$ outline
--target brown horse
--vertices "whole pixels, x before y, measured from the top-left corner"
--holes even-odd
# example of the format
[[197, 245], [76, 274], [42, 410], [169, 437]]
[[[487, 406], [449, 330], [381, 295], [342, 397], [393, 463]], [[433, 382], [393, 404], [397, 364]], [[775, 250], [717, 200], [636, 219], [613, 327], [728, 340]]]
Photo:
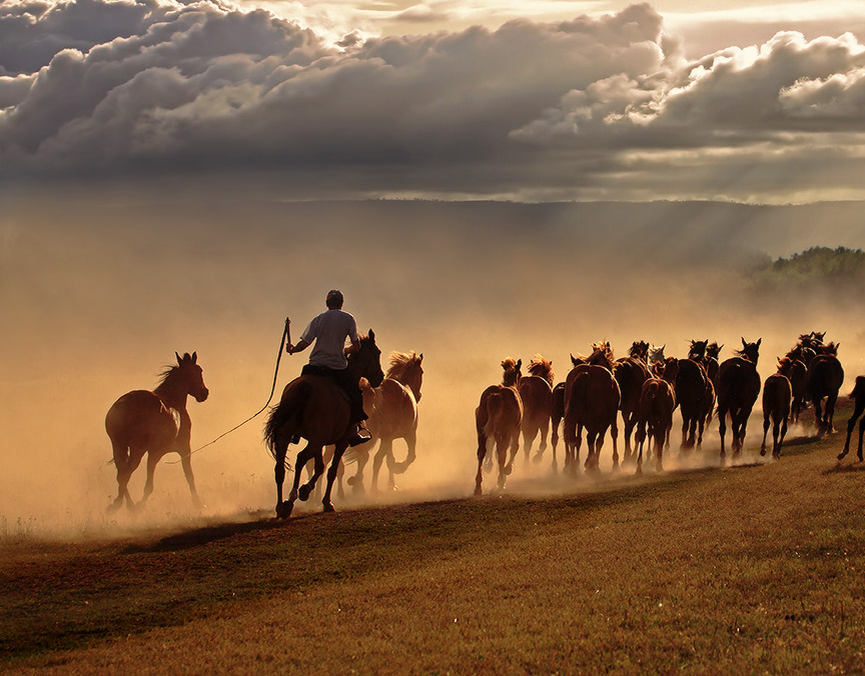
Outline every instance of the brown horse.
[[702, 436], [706, 419], [706, 403], [709, 381], [702, 366], [691, 359], [677, 359], [672, 357], [667, 359], [663, 379], [673, 384], [678, 405], [680, 409], [682, 420], [682, 438], [679, 451], [686, 452], [702, 443]]
[[649, 349], [648, 360], [649, 367], [654, 377], [663, 378], [663, 373], [666, 366], [666, 358], [664, 353], [666, 345], [663, 345], [659, 347], [653, 347]]
[[552, 407], [552, 386], [554, 378], [551, 361], [538, 354], [533, 357], [527, 369], [529, 375], [522, 377], [519, 382], [518, 389], [523, 406], [523, 414], [521, 428], [526, 463], [536, 436], [540, 433], [540, 446], [534, 458], [535, 463], [540, 461], [547, 446], [547, 437], [550, 427]]
[[166, 368], [158, 385], [153, 391], [137, 390], [123, 395], [110, 407], [105, 420], [105, 426], [112, 445], [114, 463], [117, 470], [118, 496], [109, 508], [110, 513], [116, 511], [125, 499], [128, 510], [135, 507], [128, 491], [128, 481], [144, 455], [148, 454], [146, 483], [140, 507], [152, 493], [154, 470], [160, 459], [169, 452], [178, 452], [194, 505], [200, 506], [190, 460], [191, 420], [186, 408], [187, 397], [191, 395], [199, 402], [206, 401], [209, 392], [203, 381], [202, 369], [197, 363], [197, 353], [181, 355], [175, 353], [177, 364]]
[[779, 366], [778, 372], [788, 378], [791, 385], [792, 399], [790, 413], [790, 422], [798, 422], [802, 410], [804, 406], [804, 400], [806, 395], [807, 379], [807, 368], [804, 362], [789, 355], [779, 358], [778, 362]]
[[[324, 375], [301, 375], [286, 385], [279, 404], [272, 408], [265, 426], [265, 442], [275, 460], [275, 476], [277, 491], [276, 515], [281, 518], [289, 517], [296, 499], [306, 500], [324, 470], [323, 446], [334, 443], [335, 449], [327, 476], [327, 485], [322, 502], [325, 513], [334, 511], [330, 496], [339, 465], [354, 429], [350, 422], [350, 408], [348, 398], [335, 383]], [[376, 346], [374, 332], [370, 330], [369, 335], [361, 337], [359, 349], [348, 356], [348, 369], [357, 378], [363, 377], [377, 387], [384, 378], [380, 363], [380, 349]], [[303, 437], [308, 443], [297, 455], [293, 484], [288, 500], [282, 501], [288, 445], [295, 436]], [[314, 460], [315, 468], [312, 476], [307, 483], [299, 487], [301, 472], [310, 459]]]
[[[363, 470], [376, 443], [380, 445], [373, 458], [372, 491], [378, 491], [377, 481], [382, 462], [386, 460], [389, 473], [388, 488], [395, 489], [395, 475], [404, 473], [416, 458], [416, 442], [418, 419], [418, 404], [420, 400], [423, 375], [422, 361], [423, 355], [412, 352], [392, 352], [390, 356], [390, 366], [384, 379], [379, 387], [373, 388], [364, 382], [364, 408], [370, 413], [366, 426], [371, 434], [371, 440], [353, 449], [353, 454], [357, 459], [357, 472], [346, 481], [358, 493], [363, 492]], [[396, 439], [403, 439], [407, 447], [407, 458], [401, 462], [394, 460], [393, 443]]]
[[647, 434], [656, 451], [656, 467], [658, 471], [663, 471], [662, 461], [664, 448], [668, 444], [673, 422], [673, 412], [676, 407], [676, 399], [673, 386], [664, 379], [652, 377], [644, 382], [641, 392], [639, 417], [635, 439], [639, 447], [636, 474], [642, 474], [643, 449]]
[[634, 354], [643, 354], [640, 350], [643, 343], [635, 342], [632, 347], [629, 356], [620, 358], [613, 365], [615, 378], [619, 386], [621, 396], [620, 409], [623, 422], [624, 442], [624, 453], [623, 462], [632, 462], [631, 435], [637, 424], [639, 415], [641, 395], [643, 384], [652, 376], [644, 360]]
[[556, 456], [560, 425], [564, 417], [565, 409], [565, 396], [566, 382], [560, 382], [553, 388], [552, 397], [551, 420], [551, 437], [552, 459], [552, 468], [554, 473], [557, 472], [557, 458]]
[[[857, 376], [856, 379], [854, 389], [849, 396], [855, 403], [855, 408], [853, 413], [848, 420], [846, 440], [843, 450], [838, 456], [839, 461], [843, 460], [849, 451], [849, 447], [852, 433], [857, 421], [865, 410], [865, 376]], [[858, 461], [863, 462], [863, 433], [865, 433], [865, 417], [862, 417], [859, 424], [858, 454]]]
[[726, 429], [726, 419], [728, 412], [731, 418], [733, 457], [738, 457], [743, 447], [748, 420], [760, 392], [761, 381], [756, 369], [759, 353], [760, 339], [755, 343], [748, 343], [742, 338], [743, 348], [736, 356], [726, 360], [720, 365], [718, 379], [717, 408], [721, 446], [720, 456], [723, 463], [726, 457], [725, 439]]
[[764, 383], [762, 400], [763, 418], [763, 438], [760, 451], [761, 456], [766, 455], [766, 441], [769, 427], [771, 423], [773, 431], [773, 441], [772, 454], [775, 459], [780, 458], [781, 449], [787, 430], [787, 422], [790, 414], [792, 398], [792, 387], [788, 378], [780, 372], [769, 376]]
[[619, 463], [617, 445], [618, 433], [617, 420], [621, 397], [620, 388], [613, 374], [614, 363], [608, 342], [593, 345], [594, 351], [590, 357], [572, 358], [574, 365], [566, 380], [565, 395], [565, 413], [563, 430], [566, 447], [565, 469], [577, 474], [582, 434], [585, 429], [587, 445], [586, 470], [598, 471], [600, 454], [607, 428], [611, 430], [613, 445], [613, 468], [617, 470]]
[[[815, 423], [818, 434], [835, 432], [833, 422], [834, 410], [840, 388], [844, 378], [844, 371], [837, 357], [831, 354], [818, 354], [812, 359], [807, 371], [807, 381], [806, 392], [815, 409]], [[823, 402], [825, 398], [825, 412], [823, 408]]]
[[[484, 390], [475, 413], [478, 442], [477, 456], [478, 466], [476, 477], [475, 495], [482, 495], [482, 479], [483, 467], [490, 443], [495, 442], [498, 467], [498, 489], [504, 490], [506, 477], [512, 473], [513, 461], [519, 449], [520, 428], [523, 410], [518, 388], [521, 377], [521, 360], [506, 358], [501, 364], [504, 371], [502, 384], [490, 386]], [[508, 460], [508, 449], [510, 449], [510, 457]]]

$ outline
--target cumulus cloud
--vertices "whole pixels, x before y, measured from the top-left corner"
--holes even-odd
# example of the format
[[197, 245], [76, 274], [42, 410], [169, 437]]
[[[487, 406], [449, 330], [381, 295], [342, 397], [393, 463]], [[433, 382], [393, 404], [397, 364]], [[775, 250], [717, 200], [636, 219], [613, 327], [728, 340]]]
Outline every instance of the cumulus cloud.
[[[865, 47], [853, 34], [807, 40], [799, 33], [783, 32], [761, 46], [726, 48], [698, 59], [686, 60], [681, 40], [665, 33], [662, 17], [646, 3], [613, 14], [548, 23], [514, 19], [495, 29], [479, 27], [420, 35], [367, 38], [356, 31], [333, 43], [318, 32], [259, 9], [250, 11], [207, 0], [194, 2], [105, 0], [78, 2], [16, 0], [0, 5], [0, 160], [0, 170], [10, 174], [35, 173], [146, 171], [262, 168], [356, 174], [372, 192], [411, 190], [421, 195], [458, 191], [466, 194], [579, 196], [579, 190], [634, 190], [651, 175], [641, 189], [662, 190], [659, 169], [682, 170], [682, 150], [738, 149], [751, 160], [768, 145], [780, 151], [806, 147], [816, 138], [844, 130], [857, 146], [863, 127]], [[423, 20], [425, 10], [419, 4], [407, 10]], [[708, 176], [714, 163], [707, 154], [702, 161]]]

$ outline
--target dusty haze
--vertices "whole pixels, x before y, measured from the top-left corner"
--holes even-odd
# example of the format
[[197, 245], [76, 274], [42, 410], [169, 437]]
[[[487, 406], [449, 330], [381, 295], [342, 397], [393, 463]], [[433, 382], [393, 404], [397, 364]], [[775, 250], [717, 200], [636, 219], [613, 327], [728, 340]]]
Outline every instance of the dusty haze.
[[[542, 205], [410, 202], [290, 203], [212, 195], [207, 199], [116, 191], [104, 195], [75, 193], [47, 202], [34, 193], [9, 195], [0, 222], [0, 298], [3, 310], [0, 398], [0, 535], [93, 536], [196, 519], [176, 456], [168, 456], [157, 468], [154, 493], [145, 512], [134, 519], [122, 511], [110, 519], [104, 511], [117, 492], [103, 417], [114, 399], [131, 389], [152, 389], [176, 352], [197, 351], [211, 397], [201, 405], [190, 399], [194, 449], [208, 442], [262, 408], [269, 394], [284, 318], [290, 315], [295, 340], [311, 317], [323, 310], [326, 290], [340, 287], [362, 330], [374, 328], [385, 359], [392, 350], [423, 352], [425, 372], [416, 463], [398, 479], [398, 500], [424, 500], [472, 495], [475, 464], [474, 408], [482, 388], [499, 381], [504, 356], [528, 360], [537, 352], [553, 360], [557, 382], [566, 377], [570, 353], [586, 353], [592, 342], [606, 337], [621, 356], [634, 339], [667, 346], [668, 355], [684, 356], [690, 339], [718, 340], [726, 359], [742, 338], [763, 340], [759, 370], [764, 379], [801, 333], [820, 329], [840, 345], [847, 394], [856, 375], [864, 372], [865, 338], [860, 305], [819, 289], [794, 304], [758, 304], [741, 286], [740, 271], [759, 255], [785, 256], [815, 245], [865, 247], [859, 203], [770, 208], [708, 203]], [[192, 456], [205, 516], [237, 518], [272, 510], [275, 499], [271, 459], [262, 443], [263, 415]], [[588, 483], [550, 482], [549, 453], [540, 466], [517, 463], [510, 485], [514, 491], [589, 489]], [[283, 357], [276, 392], [298, 374], [308, 355]], [[703, 450], [708, 461], [717, 462], [717, 426], [714, 422]], [[141, 466], [130, 483], [133, 499], [140, 497], [145, 477]], [[760, 443], [756, 418], [749, 429], [748, 447]], [[611, 447], [608, 440], [601, 466], [608, 470]]]

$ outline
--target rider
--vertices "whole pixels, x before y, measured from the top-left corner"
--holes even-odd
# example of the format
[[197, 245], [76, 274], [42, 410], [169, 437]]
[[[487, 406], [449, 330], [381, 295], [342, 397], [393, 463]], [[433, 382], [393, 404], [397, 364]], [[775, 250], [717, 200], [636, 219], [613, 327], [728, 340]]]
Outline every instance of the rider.
[[[371, 435], [360, 423], [368, 418], [363, 409], [363, 401], [358, 378], [354, 376], [348, 368], [347, 355], [359, 349], [360, 342], [354, 317], [341, 309], [345, 299], [339, 290], [330, 290], [326, 297], [327, 310], [314, 318], [303, 332], [298, 343], [294, 346], [289, 342], [286, 346], [286, 353], [293, 354], [302, 351], [315, 342], [308, 364], [303, 367], [302, 375], [321, 375], [331, 379], [348, 394], [350, 401], [350, 426], [357, 425], [355, 432], [349, 439], [349, 446], [355, 446], [370, 440]], [[350, 345], [346, 347], [346, 339], [350, 340]]]

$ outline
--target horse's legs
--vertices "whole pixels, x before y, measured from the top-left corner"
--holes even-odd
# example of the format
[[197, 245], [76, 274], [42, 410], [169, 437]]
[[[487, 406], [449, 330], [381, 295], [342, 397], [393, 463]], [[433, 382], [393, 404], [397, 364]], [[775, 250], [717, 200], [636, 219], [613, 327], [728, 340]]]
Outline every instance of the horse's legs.
[[661, 472], [663, 471], [663, 453], [665, 432], [662, 426], [658, 425], [653, 435], [655, 443], [656, 459], [656, 471]]
[[111, 439], [114, 462], [116, 469], [116, 476], [118, 484], [118, 494], [116, 499], [107, 509], [108, 513], [113, 513], [118, 510], [126, 499], [128, 508], [131, 508], [132, 502], [128, 492], [128, 482], [132, 472], [128, 468], [130, 461], [130, 450], [126, 445]]
[[558, 472], [557, 459], [557, 446], [559, 439], [559, 423], [553, 420], [551, 423], [550, 437], [552, 454], [552, 470], [554, 474]]
[[549, 421], [547, 420], [539, 426], [540, 442], [539, 448], [534, 458], [534, 462], [540, 462], [547, 447], [547, 437], [549, 430]]
[[824, 432], [824, 428], [825, 424], [822, 409], [822, 401], [820, 398], [816, 398], [813, 403], [815, 410], [815, 425], [817, 430], [817, 434], [820, 435]]
[[148, 456], [146, 466], [146, 479], [141, 502], [138, 504], [143, 505], [152, 493], [153, 492], [154, 484], [153, 480], [156, 467], [160, 458], [161, 457], [154, 453], [148, 453]]
[[773, 431], [773, 435], [775, 439], [775, 443], [773, 445], [773, 457], [776, 459], [780, 458], [781, 450], [788, 426], [787, 421], [787, 415], [779, 416], [781, 419], [775, 421], [775, 428]]
[[[765, 456], [766, 452], [766, 441], [770, 424], [770, 414], [768, 410], [763, 412], [763, 436], [760, 451], [760, 456]], [[773, 438], [777, 440], [777, 433], [773, 427]]]
[[725, 443], [726, 423], [727, 410], [726, 407], [722, 408], [719, 406], [717, 416], [719, 423], [720, 447], [720, 457], [722, 465], [725, 461], [726, 455]]
[[860, 421], [859, 430], [858, 451], [857, 455], [860, 462], [864, 461], [863, 460], [863, 434], [865, 434], [865, 416]]
[[191, 465], [191, 452], [184, 452], [181, 456], [181, 463], [186, 481], [189, 488], [192, 501], [196, 508], [201, 508], [202, 504], [198, 496], [196, 488], [195, 481]]
[[506, 476], [510, 474], [509, 467], [507, 460], [508, 450], [507, 439], [500, 434], [496, 434], [496, 442], [495, 449], [498, 466], [498, 481], [497, 485], [500, 490], [504, 489], [506, 480]]
[[834, 427], [834, 413], [837, 397], [837, 392], [832, 392], [827, 398], [825, 410], [825, 419], [826, 429], [828, 433], [833, 433], [836, 431]]
[[[324, 512], [331, 512], [335, 511], [331, 501], [331, 497], [334, 480], [338, 474], [343, 455], [347, 447], [346, 443], [343, 442], [336, 445], [331, 462], [327, 472], [327, 478], [326, 487], [322, 503]], [[323, 459], [320, 452], [316, 457], [316, 473], [319, 477], [323, 470]], [[321, 463], [321, 472], [319, 472], [319, 463]]]
[[646, 425], [644, 421], [640, 421], [637, 426], [634, 438], [635, 444], [637, 447], [636, 469], [635, 474], [638, 475], [642, 474], [642, 467], [644, 443], [646, 439]]
[[[325, 468], [322, 449], [319, 445], [311, 454], [314, 460], [314, 467], [313, 474], [309, 481], [299, 488], [298, 496], [302, 501], [306, 501], [314, 488], [318, 479], [324, 472]], [[342, 454], [337, 459], [335, 451], [331, 463], [331, 467], [335, 467], [334, 476], [338, 470], [338, 465], [341, 460]]]
[[478, 433], [478, 447], [477, 451], [478, 465], [477, 473], [475, 478], [476, 484], [474, 493], [477, 497], [482, 494], [482, 480], [484, 460], [487, 452], [487, 441], [485, 435], [482, 433]]
[[[857, 420], [865, 409], [865, 398], [861, 401], [856, 400], [854, 412], [848, 420], [847, 427], [847, 431], [845, 443], [842, 452], [836, 457], [840, 461], [845, 457], [849, 451], [851, 436]], [[864, 417], [860, 423], [860, 434], [859, 455], [861, 460], [862, 449], [861, 436], [862, 424], [865, 424], [865, 419]]]
[[505, 475], [510, 475], [513, 470], [513, 464], [519, 450], [519, 446], [520, 434], [518, 429], [509, 435], [509, 437], [505, 437], [502, 442], [507, 450], [508, 445], [510, 449], [509, 458], [505, 470]]
[[373, 463], [372, 479], [371, 488], [373, 492], [378, 492], [378, 477], [381, 467], [383, 461], [387, 458], [389, 466], [391, 464], [393, 449], [392, 451], [393, 440], [389, 438], [388, 439], [382, 438], [378, 449], [374, 456]]

